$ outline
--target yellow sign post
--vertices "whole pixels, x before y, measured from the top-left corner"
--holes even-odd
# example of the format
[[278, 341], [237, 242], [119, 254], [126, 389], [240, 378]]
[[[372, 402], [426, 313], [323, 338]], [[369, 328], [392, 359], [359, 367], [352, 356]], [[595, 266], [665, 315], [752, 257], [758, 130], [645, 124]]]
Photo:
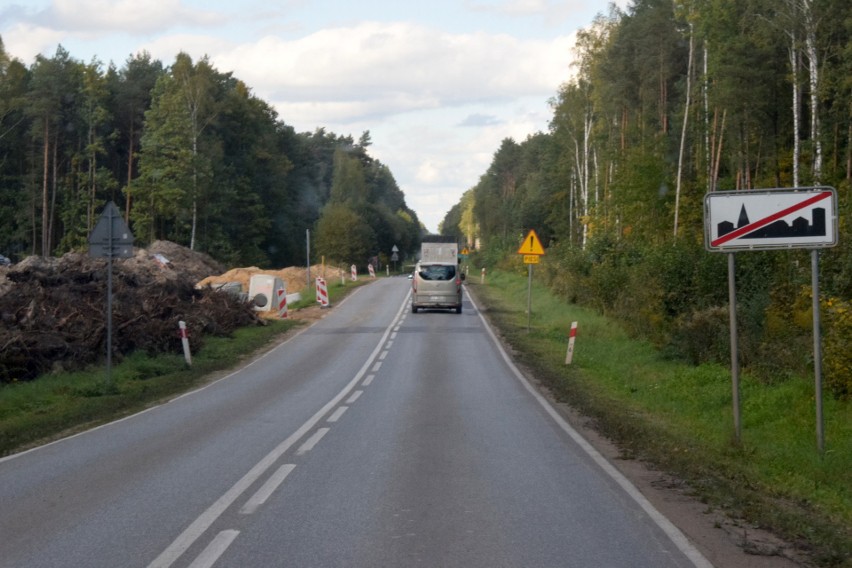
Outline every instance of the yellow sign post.
[[531, 229], [523, 241], [517, 252], [522, 255], [524, 263], [528, 265], [528, 304], [527, 308], [528, 320], [528, 332], [530, 331], [531, 323], [531, 298], [532, 270], [533, 264], [538, 264], [541, 256], [546, 254], [540, 240], [535, 231]]

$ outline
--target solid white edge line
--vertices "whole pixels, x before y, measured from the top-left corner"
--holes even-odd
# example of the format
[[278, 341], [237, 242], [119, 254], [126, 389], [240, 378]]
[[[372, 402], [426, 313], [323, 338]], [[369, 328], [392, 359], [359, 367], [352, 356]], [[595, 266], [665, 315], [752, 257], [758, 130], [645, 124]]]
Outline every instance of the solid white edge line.
[[470, 295], [466, 294], [476, 310], [485, 328], [502, 357], [514, 375], [564, 432], [608, 475], [634, 500], [669, 538], [675, 545], [697, 568], [715, 568], [674, 524], [654, 507], [650, 502], [636, 487], [566, 421], [526, 378], [520, 371], [505, 351], [487, 321]]
[[280, 467], [244, 505], [240, 510], [240, 514], [248, 515], [253, 513], [261, 506], [265, 503], [272, 494], [295, 468], [296, 464], [285, 464]]
[[410, 293], [409, 291], [396, 315], [392, 320], [372, 352], [353, 379], [334, 397], [297, 430], [262, 459], [231, 488], [184, 530], [154, 561], [149, 564], [147, 568], [168, 568], [210, 527], [221, 514], [290, 448], [310, 430], [357, 385], [385, 343], [392, 327], [403, 312]]
[[211, 568], [240, 533], [236, 530], [225, 530], [220, 532], [190, 565], [189, 568]]

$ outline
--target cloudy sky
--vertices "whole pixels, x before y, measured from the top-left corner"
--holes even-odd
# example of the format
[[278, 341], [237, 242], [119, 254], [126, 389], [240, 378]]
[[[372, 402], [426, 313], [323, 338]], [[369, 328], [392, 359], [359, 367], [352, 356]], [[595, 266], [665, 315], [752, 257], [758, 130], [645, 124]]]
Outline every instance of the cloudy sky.
[[[570, 76], [575, 32], [609, 9], [609, 0], [432, 0], [421, 2], [395, 0], [0, 0], [0, 33], [7, 53], [30, 66], [37, 54], [54, 55], [59, 44], [75, 59], [88, 63], [95, 59], [121, 67], [130, 56], [144, 50], [168, 66], [181, 50], [196, 60], [206, 55], [219, 72], [231, 72], [278, 111], [280, 119], [304, 133], [323, 127], [336, 134], [358, 136], [369, 129], [373, 143], [369, 153], [390, 167], [409, 204], [430, 231], [437, 231], [438, 224], [466, 190], [476, 185], [502, 140], [510, 136], [519, 142], [538, 131], [546, 131], [552, 114], [547, 102]], [[622, 9], [629, 0], [615, 1]]]

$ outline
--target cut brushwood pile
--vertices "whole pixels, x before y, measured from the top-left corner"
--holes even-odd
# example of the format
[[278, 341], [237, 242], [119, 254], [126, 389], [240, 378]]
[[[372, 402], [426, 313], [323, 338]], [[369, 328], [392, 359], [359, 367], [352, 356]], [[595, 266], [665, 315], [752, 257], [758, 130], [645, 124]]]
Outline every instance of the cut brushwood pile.
[[[70, 252], [60, 258], [30, 257], [18, 264], [0, 269], [0, 383], [30, 380], [50, 371], [80, 369], [105, 359], [107, 340], [107, 260]], [[239, 327], [263, 323], [251, 306], [238, 298], [209, 288], [197, 288], [195, 283], [208, 276], [224, 272], [224, 267], [208, 256], [165, 241], [156, 241], [147, 250], [138, 248], [133, 258], [112, 261], [112, 345], [114, 359], [138, 349], [151, 353], [181, 352], [178, 321], [185, 321], [190, 332], [193, 349], [200, 348], [205, 335], [226, 336]]]

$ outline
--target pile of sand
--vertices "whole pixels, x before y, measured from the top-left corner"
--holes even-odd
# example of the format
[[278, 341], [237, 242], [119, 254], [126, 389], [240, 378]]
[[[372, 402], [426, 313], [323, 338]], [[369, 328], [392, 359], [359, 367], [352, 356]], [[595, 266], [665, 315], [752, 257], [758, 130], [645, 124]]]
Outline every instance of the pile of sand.
[[[251, 277], [257, 274], [270, 275], [281, 279], [284, 283], [288, 293], [300, 292], [307, 287], [307, 270], [303, 267], [289, 267], [278, 270], [270, 269], [261, 269], [257, 267], [247, 267], [245, 268], [235, 268], [217, 276], [209, 276], [198, 282], [197, 287], [202, 288], [208, 286], [215, 288], [219, 285], [235, 282], [240, 283], [243, 292], [248, 292]], [[315, 265], [310, 268], [311, 288], [317, 277], [322, 277], [329, 281], [345, 277], [348, 273], [337, 267]]]

